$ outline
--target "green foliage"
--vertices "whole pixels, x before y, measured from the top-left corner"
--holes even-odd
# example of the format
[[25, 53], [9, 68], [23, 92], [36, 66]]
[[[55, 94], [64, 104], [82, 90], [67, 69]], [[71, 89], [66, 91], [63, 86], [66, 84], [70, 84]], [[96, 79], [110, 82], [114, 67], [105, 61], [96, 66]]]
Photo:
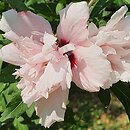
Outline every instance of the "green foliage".
[[105, 25], [108, 20], [109, 20], [113, 13], [119, 9], [122, 5], [126, 5], [127, 4], [128, 8], [130, 8], [130, 4], [127, 3], [126, 2], [125, 0], [97, 0], [95, 4], [91, 7], [90, 22], [94, 22], [97, 26], [100, 26], [98, 27]]
[[130, 86], [127, 84], [120, 82], [114, 85], [113, 86], [111, 89], [112, 91], [120, 101], [121, 101], [125, 108], [127, 114], [129, 118], [130, 121]]
[[98, 92], [98, 96], [100, 100], [106, 108], [107, 107], [108, 107], [110, 103], [111, 98], [109, 89], [104, 90], [102, 89]]
[[0, 48], [4, 45], [9, 44], [11, 41], [7, 39], [5, 39], [2, 35], [1, 33], [0, 36]]
[[11, 74], [15, 72], [15, 69], [16, 67], [12, 65], [7, 65], [3, 68], [2, 69], [0, 75], [0, 82], [7, 83], [11, 83], [16, 82], [15, 76], [11, 76], [13, 75]]
[[[113, 94], [118, 98], [125, 108], [127, 114], [130, 119], [130, 91], [129, 84], [125, 83], [118, 83], [113, 86], [110, 90], [102, 90], [97, 94], [91, 94], [76, 88], [74, 84], [71, 90], [70, 97], [70, 101], [66, 112], [65, 121], [60, 123], [55, 123], [50, 129], [46, 129], [39, 125], [39, 120], [34, 110], [34, 104], [28, 108], [22, 101], [20, 96], [20, 92], [16, 86], [19, 79], [15, 79], [15, 76], [12, 75], [17, 67], [6, 63], [0, 60], [0, 116], [0, 130], [87, 130], [85, 129], [99, 130], [119, 129], [119, 128], [123, 127], [115, 121], [113, 126], [109, 126], [110, 122], [106, 123], [102, 122], [102, 113], [107, 116], [104, 120], [115, 120], [116, 114], [119, 109], [119, 114], [123, 114], [124, 108], [120, 105], [121, 106], [116, 105], [116, 106], [112, 104], [113, 100]], [[4, 0], [0, 0], [0, 15], [4, 11], [9, 10], [7, 9], [13, 8], [19, 11], [24, 11], [31, 10], [37, 14], [42, 16], [48, 20], [51, 24], [54, 31], [54, 33], [59, 22], [59, 17], [58, 12], [68, 4], [72, 2], [82, 1], [80, 0], [72, 0], [74, 1], [66, 0]], [[90, 22], [94, 22], [97, 26], [101, 26], [105, 25], [110, 18], [113, 13], [123, 5], [127, 4], [128, 8], [130, 8], [130, 0], [97, 0], [95, 4], [90, 7], [91, 9]], [[11, 42], [6, 39], [0, 34], [0, 48], [7, 44]], [[110, 106], [114, 107], [115, 106], [115, 110], [114, 114], [107, 111]], [[126, 130], [128, 128], [127, 126], [128, 122], [124, 122]], [[115, 97], [113, 101], [117, 102]], [[99, 98], [101, 101], [103, 105], [99, 102]], [[104, 106], [108, 108], [104, 110]]]
[[11, 7], [12, 8], [16, 9], [18, 11], [27, 11], [28, 10], [24, 3], [23, 4], [22, 0], [14, 0], [16, 1], [12, 0], [6, 0], [7, 2]]
[[15, 94], [11, 101], [7, 104], [6, 108], [2, 114], [0, 120], [0, 122], [3, 122], [11, 118], [18, 118], [19, 117], [26, 111], [27, 107], [23, 102], [22, 103], [21, 97], [19, 93], [16, 95]]
[[123, 0], [126, 4], [130, 4], [130, 1], [128, 0]]
[[0, 60], [0, 73], [1, 71], [3, 62], [4, 61]]
[[58, 14], [60, 10], [64, 7], [64, 5], [62, 1], [58, 1], [60, 2], [56, 5], [56, 14]]

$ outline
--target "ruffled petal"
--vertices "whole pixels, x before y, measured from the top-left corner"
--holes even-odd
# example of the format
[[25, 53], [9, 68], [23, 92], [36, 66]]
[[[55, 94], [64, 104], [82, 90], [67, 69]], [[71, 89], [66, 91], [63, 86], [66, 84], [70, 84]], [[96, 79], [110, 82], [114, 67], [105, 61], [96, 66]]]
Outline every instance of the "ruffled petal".
[[35, 56], [35, 55], [40, 53], [41, 51], [42, 53], [42, 46], [44, 45], [40, 44], [42, 43], [36, 42], [32, 39], [27, 37], [22, 38], [24, 37], [20, 37], [20, 38], [15, 41], [17, 42], [15, 42], [17, 47], [21, 53], [23, 57], [27, 60], [28, 60], [28, 58]]
[[128, 10], [127, 6], [122, 6], [119, 10], [114, 13], [111, 18], [108, 22], [105, 28], [104, 27], [104, 31], [107, 31], [112, 29], [124, 16]]
[[[5, 13], [3, 13], [0, 23], [0, 29], [5, 32], [9, 32], [11, 29], [5, 17], [6, 17]], [[6, 11], [6, 13], [7, 13], [7, 12]]]
[[[60, 61], [50, 61], [47, 65], [43, 74], [40, 78], [36, 86], [37, 91], [43, 96], [43, 97], [48, 98], [48, 93], [54, 90], [52, 89], [55, 89], [55, 86], [59, 84], [61, 85], [62, 89], [70, 88], [71, 79], [72, 75], [70, 69], [71, 71], [70, 67], [70, 63], [68, 59], [69, 58], [63, 57], [65, 58], [60, 59]], [[52, 75], [50, 80], [50, 74]]]
[[46, 32], [51, 33], [52, 35], [52, 30], [50, 25], [49, 22], [40, 16], [38, 16], [29, 11], [25, 12], [20, 12], [18, 13], [14, 10], [12, 9], [3, 13], [2, 18], [0, 22], [0, 29], [5, 32], [8, 32], [12, 30], [15, 33], [19, 36], [26, 36], [30, 37], [31, 36], [33, 31]]
[[30, 27], [33, 31], [44, 32], [42, 33], [46, 32], [50, 34], [52, 34], [52, 31], [50, 23], [45, 19], [42, 17], [35, 14], [30, 11], [26, 11], [28, 12], [22, 12], [18, 13], [26, 24], [26, 26]]
[[90, 38], [98, 34], [98, 30], [99, 31], [97, 27], [94, 23], [91, 22], [88, 27], [89, 36]]
[[5, 33], [6, 34], [3, 34], [4, 37], [10, 40], [15, 42], [18, 38], [19, 40], [19, 37], [16, 33], [11, 30], [10, 31]]
[[124, 68], [124, 72], [121, 74], [120, 79], [121, 81], [126, 82], [130, 82], [130, 63], [122, 62], [124, 63], [122, 63]]
[[46, 33], [44, 35], [44, 41], [43, 39], [45, 46], [51, 47], [56, 41], [58, 39], [53, 35]]
[[57, 122], [64, 121], [64, 116], [66, 108], [66, 104], [68, 99], [69, 90], [68, 89], [64, 90], [60, 89], [62, 88], [60, 86], [59, 88], [52, 92], [47, 99], [43, 98], [37, 101], [36, 104], [36, 111], [37, 115], [41, 118], [40, 121], [40, 122], [44, 127], [48, 127], [48, 128], [54, 123], [57, 121]]
[[21, 79], [17, 86], [21, 91], [21, 95], [24, 102], [25, 103], [29, 106], [34, 102], [40, 98], [41, 98], [41, 94], [40, 96], [39, 93], [37, 91], [36, 86], [37, 82], [41, 76], [44, 72], [45, 66], [42, 65], [44, 64], [40, 64], [32, 65], [25, 63], [27, 64], [22, 65], [21, 68], [16, 71], [13, 75], [16, 75], [17, 77], [21, 77]]
[[127, 16], [119, 21], [115, 26], [113, 29], [114, 30], [124, 31], [128, 33], [130, 32], [130, 15]]
[[128, 43], [128, 40], [126, 38], [127, 35], [126, 32], [122, 31], [114, 30], [115, 31], [110, 31], [106, 32], [100, 31], [96, 37], [95, 42], [96, 45], [101, 46], [105, 44], [112, 45], [118, 45], [122, 46]]
[[29, 28], [25, 22], [26, 21], [23, 21], [22, 17], [14, 10], [12, 9], [3, 13], [2, 18], [0, 22], [0, 28], [2, 31], [7, 32], [11, 30], [17, 34], [17, 35], [22, 36], [26, 36], [30, 35], [31, 30], [32, 32], [31, 28]]
[[74, 53], [76, 58], [77, 58], [77, 68], [74, 68], [73, 71], [73, 80], [77, 85], [83, 89], [84, 89], [91, 92], [99, 91], [101, 86], [103, 89], [107, 89], [103, 87], [110, 78], [111, 70], [112, 72], [110, 62], [102, 55], [102, 51], [101, 48], [95, 45], [88, 48], [82, 47], [77, 47], [77, 48]]
[[25, 63], [24, 59], [21, 57], [21, 53], [20, 52], [13, 43], [10, 44], [5, 46], [0, 49], [0, 58], [4, 61], [14, 65], [18, 65], [19, 66]]
[[38, 97], [37, 93], [35, 89], [35, 84], [26, 79], [22, 78], [18, 84], [17, 86], [21, 91], [21, 95], [23, 102], [27, 104], [29, 108], [30, 105], [31, 106], [32, 103], [35, 102]]
[[67, 42], [71, 42], [75, 44], [81, 44], [85, 42], [88, 36], [88, 32], [86, 28], [87, 21], [89, 17], [89, 10], [86, 2], [79, 2], [77, 3], [70, 3], [67, 7], [60, 11], [60, 23], [57, 29], [58, 39], [61, 40], [65, 40]]

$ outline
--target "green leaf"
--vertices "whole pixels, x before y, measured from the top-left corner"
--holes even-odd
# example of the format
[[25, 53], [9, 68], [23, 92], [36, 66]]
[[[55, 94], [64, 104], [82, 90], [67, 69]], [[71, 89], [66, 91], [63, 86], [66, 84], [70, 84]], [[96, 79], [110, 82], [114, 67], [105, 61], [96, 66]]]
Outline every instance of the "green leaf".
[[29, 130], [28, 126], [27, 125], [20, 123], [23, 121], [22, 117], [18, 117], [20, 118], [15, 118], [14, 123], [13, 121], [14, 126], [16, 129], [17, 130]]
[[0, 100], [1, 98], [0, 103], [0, 108], [1, 106], [0, 111], [3, 112], [4, 111], [7, 105], [7, 104], [11, 102], [12, 98], [18, 94], [20, 94], [20, 91], [16, 88], [16, 84], [18, 83], [10, 83], [12, 84], [6, 83], [0, 83]]
[[34, 105], [35, 104], [31, 105], [32, 106], [28, 109], [26, 111], [27, 116], [31, 118], [35, 110], [34, 109]]
[[22, 102], [21, 97], [18, 93], [8, 104], [5, 110], [2, 114], [0, 120], [0, 122], [3, 122], [7, 120], [8, 119], [13, 118], [17, 118], [21, 116], [21, 114], [22, 114], [26, 111], [27, 107], [27, 105], [26, 105]]
[[33, 5], [33, 4], [37, 3], [37, 0], [28, 0], [26, 3], [27, 6]]
[[34, 9], [34, 12], [39, 14], [39, 13], [43, 15], [44, 16], [50, 17], [50, 16], [54, 18], [58, 17], [57, 16], [55, 13], [55, 11], [56, 3], [42, 3], [40, 4], [36, 3], [36, 4], [29, 6]]
[[1, 71], [3, 62], [4, 61], [0, 60], [0, 73]]
[[56, 14], [59, 14], [59, 12], [64, 6], [64, 4], [60, 2], [56, 5]]
[[0, 81], [0, 93], [5, 89], [6, 85], [6, 83], [1, 83]]
[[0, 1], [0, 12], [2, 12], [6, 7], [5, 3], [2, 1]]
[[73, 108], [68, 107], [66, 111], [66, 115], [68, 116], [65, 116], [65, 122], [69, 122], [71, 124], [75, 124], [76, 122], [75, 123], [74, 113], [72, 109]]
[[121, 6], [125, 4], [124, 1], [125, 0], [114, 0], [114, 4], [115, 4], [120, 7]]
[[38, 3], [38, 4], [42, 3], [46, 3], [46, 1], [44, 0], [28, 0], [25, 4], [28, 6]]
[[99, 15], [103, 10], [104, 9], [112, 3], [112, 1], [107, 0], [103, 1], [105, 0], [98, 0], [94, 6], [91, 12], [90, 16], [92, 19], [97, 16], [99, 16]]
[[12, 65], [8, 65], [2, 69], [0, 73], [0, 82], [7, 83], [11, 83], [16, 82], [15, 76], [14, 76], [11, 74], [15, 72], [15, 69], [16, 67]]
[[123, 105], [124, 106], [129, 119], [130, 121], [130, 85], [128, 85], [122, 82], [120, 82], [118, 83], [113, 85], [113, 87], [111, 87], [111, 90], [120, 101]]
[[123, 0], [126, 4], [130, 4], [130, 0]]
[[0, 99], [0, 112], [4, 112], [4, 111], [6, 107], [6, 102], [3, 94], [1, 94], [0, 97], [1, 101]]
[[98, 96], [100, 100], [105, 107], [108, 107], [109, 103], [110, 105], [111, 98], [109, 89], [103, 90], [104, 89], [100, 89], [99, 93], [98, 91]]
[[28, 9], [22, 0], [6, 0], [8, 4], [9, 2], [10, 6], [20, 12], [21, 11], [27, 11]]
[[3, 40], [3, 37], [1, 33], [0, 36], [0, 41]]

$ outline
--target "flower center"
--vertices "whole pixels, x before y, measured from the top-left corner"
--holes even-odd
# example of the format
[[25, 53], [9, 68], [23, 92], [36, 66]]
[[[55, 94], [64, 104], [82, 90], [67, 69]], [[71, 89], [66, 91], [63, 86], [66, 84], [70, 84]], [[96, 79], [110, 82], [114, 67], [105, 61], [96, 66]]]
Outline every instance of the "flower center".
[[68, 43], [66, 40], [62, 39], [59, 41], [58, 42], [58, 47], [61, 47], [65, 45], [69, 44], [69, 40]]
[[[76, 58], [73, 52], [71, 51], [69, 51], [65, 53], [65, 55], [66, 53], [71, 64], [71, 69], [76, 67]], [[58, 42], [58, 47], [62, 47], [68, 44], [69, 44], [69, 40], [68, 43], [66, 40], [62, 39]]]
[[71, 69], [76, 67], [76, 60], [75, 56], [72, 52], [68, 52], [67, 54], [70, 62], [71, 64]]

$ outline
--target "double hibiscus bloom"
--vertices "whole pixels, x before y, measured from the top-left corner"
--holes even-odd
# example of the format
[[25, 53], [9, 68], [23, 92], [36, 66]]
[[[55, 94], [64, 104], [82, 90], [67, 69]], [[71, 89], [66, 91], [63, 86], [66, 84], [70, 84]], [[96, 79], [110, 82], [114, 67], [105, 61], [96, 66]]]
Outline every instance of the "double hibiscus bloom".
[[25, 12], [17, 12], [13, 9], [3, 13], [2, 18], [0, 22], [0, 29], [6, 33], [2, 35], [13, 42], [5, 46], [0, 49], [0, 58], [4, 61], [20, 67], [14, 74], [16, 77], [20, 77], [21, 79], [17, 86], [21, 91], [21, 95], [24, 102], [30, 106], [34, 101], [35, 105], [36, 113], [40, 118], [40, 123], [46, 127], [50, 127], [54, 122], [58, 121], [63, 121], [70, 88], [71, 86], [71, 80], [80, 88], [90, 92], [96, 92], [100, 90], [100, 88], [106, 89], [110, 87], [114, 83], [118, 82], [119, 80], [127, 82], [130, 81], [130, 16], [124, 17], [127, 10], [126, 6], [121, 7], [111, 18], [106, 25], [98, 29], [94, 23], [88, 24], [89, 14], [89, 9], [86, 2], [79, 2], [77, 3], [70, 3], [67, 7], [60, 11], [60, 22], [57, 28], [57, 32], [54, 36], [49, 22], [40, 16], [38, 16], [33, 13], [29, 11]]

